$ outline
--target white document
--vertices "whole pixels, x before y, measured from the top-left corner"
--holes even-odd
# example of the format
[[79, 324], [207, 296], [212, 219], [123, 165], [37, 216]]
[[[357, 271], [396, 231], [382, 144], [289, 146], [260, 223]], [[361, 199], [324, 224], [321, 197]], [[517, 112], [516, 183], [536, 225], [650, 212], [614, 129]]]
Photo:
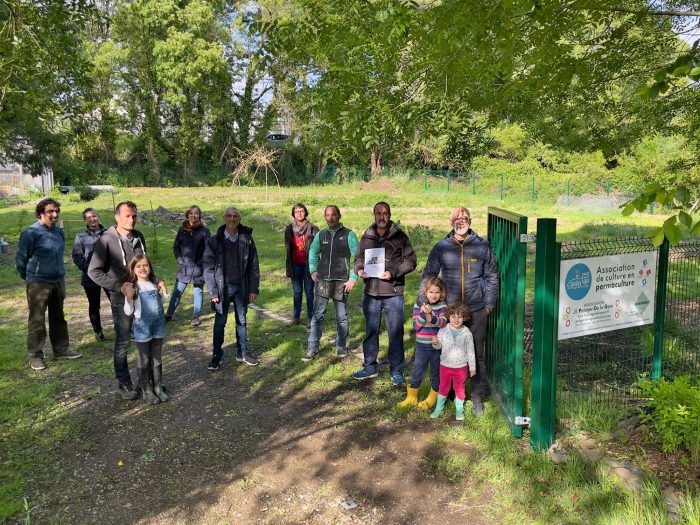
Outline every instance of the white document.
[[385, 248], [373, 248], [365, 250], [365, 259], [364, 270], [368, 277], [380, 277], [385, 271]]

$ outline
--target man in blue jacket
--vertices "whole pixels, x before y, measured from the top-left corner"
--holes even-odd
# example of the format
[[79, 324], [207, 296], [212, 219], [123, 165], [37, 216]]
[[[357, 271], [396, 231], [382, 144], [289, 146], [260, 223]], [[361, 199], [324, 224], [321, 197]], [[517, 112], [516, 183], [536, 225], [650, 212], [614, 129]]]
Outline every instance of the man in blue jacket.
[[69, 340], [67, 323], [64, 316], [63, 304], [65, 297], [65, 268], [63, 259], [65, 246], [64, 231], [56, 226], [60, 210], [60, 204], [53, 199], [47, 198], [42, 200], [36, 205], [35, 214], [38, 220], [21, 233], [16, 254], [16, 267], [22, 279], [26, 281], [28, 308], [28, 325], [27, 344], [29, 361], [32, 369], [41, 370], [45, 369], [43, 348], [46, 340], [46, 312], [48, 308], [49, 336], [55, 358], [74, 359], [82, 357], [82, 353], [69, 351]]
[[483, 413], [483, 400], [486, 394], [486, 364], [484, 350], [488, 315], [495, 307], [497, 301], [499, 284], [498, 269], [488, 240], [482, 238], [471, 229], [471, 213], [466, 207], [457, 207], [450, 213], [450, 221], [453, 229], [446, 238], [438, 242], [431, 251], [421, 278], [442, 276], [445, 285], [448, 304], [458, 301], [466, 303], [471, 310], [472, 318], [467, 325], [471, 331], [474, 339], [477, 362], [477, 375], [472, 379], [471, 394], [474, 415], [479, 416]]

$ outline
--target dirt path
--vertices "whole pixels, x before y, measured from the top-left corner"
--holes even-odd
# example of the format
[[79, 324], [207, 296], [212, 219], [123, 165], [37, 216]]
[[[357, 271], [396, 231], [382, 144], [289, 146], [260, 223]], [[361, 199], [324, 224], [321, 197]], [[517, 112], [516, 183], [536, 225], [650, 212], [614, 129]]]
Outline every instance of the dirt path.
[[[430, 523], [487, 523], [472, 487], [429, 478], [424, 462], [440, 458], [440, 449], [433, 444], [436, 431], [446, 423], [403, 424], [390, 420], [378, 405], [366, 402], [372, 386], [346, 382], [314, 393], [277, 380], [265, 380], [285, 362], [261, 355], [261, 367], [251, 368], [227, 358], [219, 372], [211, 373], [205, 367], [212, 320], [210, 315], [199, 329], [174, 334], [165, 349], [165, 375], [172, 400], [156, 406], [118, 400], [110, 377], [100, 375], [82, 376], [68, 395], [74, 399], [81, 426], [79, 442], [65, 444], [54, 471], [64, 483], [56, 487], [51, 472], [39, 483], [47, 499], [32, 512], [33, 523], [53, 523], [234, 524]], [[94, 359], [109, 358], [109, 346], [85, 356]], [[358, 503], [354, 510], [342, 507], [348, 499]]]

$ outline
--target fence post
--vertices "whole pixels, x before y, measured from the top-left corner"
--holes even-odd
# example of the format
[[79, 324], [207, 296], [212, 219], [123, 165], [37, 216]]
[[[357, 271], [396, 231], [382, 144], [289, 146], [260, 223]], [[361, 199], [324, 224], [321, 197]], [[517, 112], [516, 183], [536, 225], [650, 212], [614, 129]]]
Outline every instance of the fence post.
[[657, 288], [655, 310], [655, 314], [656, 320], [655, 325], [653, 355], [652, 368], [651, 375], [652, 379], [659, 379], [662, 374], [662, 367], [664, 340], [666, 297], [668, 275], [669, 241], [665, 238], [659, 250]]
[[535, 450], [546, 450], [554, 441], [556, 415], [556, 387], [558, 332], [558, 291], [560, 264], [560, 243], [556, 243], [556, 219], [543, 219], [537, 220], [533, 343], [531, 386], [531, 430], [530, 435], [531, 447]]
[[567, 206], [570, 206], [571, 188], [571, 179], [568, 179], [567, 182]]
[[452, 176], [451, 172], [448, 171], [447, 174], [447, 193], [449, 193], [451, 188], [451, 182]]
[[535, 191], [535, 177], [533, 174], [532, 178], [531, 197], [532, 202], [535, 202], [536, 198]]

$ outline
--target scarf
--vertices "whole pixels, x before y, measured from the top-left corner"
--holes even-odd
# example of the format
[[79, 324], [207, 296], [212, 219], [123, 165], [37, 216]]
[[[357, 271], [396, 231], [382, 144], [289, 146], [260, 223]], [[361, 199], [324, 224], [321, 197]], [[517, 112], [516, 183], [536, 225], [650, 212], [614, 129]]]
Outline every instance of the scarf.
[[187, 220], [186, 219], [183, 223], [183, 230], [189, 233], [203, 225], [201, 219], [196, 222], [192, 224]]
[[303, 237], [307, 232], [309, 223], [306, 219], [303, 224], [303, 226], [298, 226], [296, 221], [292, 221], [293, 232], [296, 238], [297, 237]]

